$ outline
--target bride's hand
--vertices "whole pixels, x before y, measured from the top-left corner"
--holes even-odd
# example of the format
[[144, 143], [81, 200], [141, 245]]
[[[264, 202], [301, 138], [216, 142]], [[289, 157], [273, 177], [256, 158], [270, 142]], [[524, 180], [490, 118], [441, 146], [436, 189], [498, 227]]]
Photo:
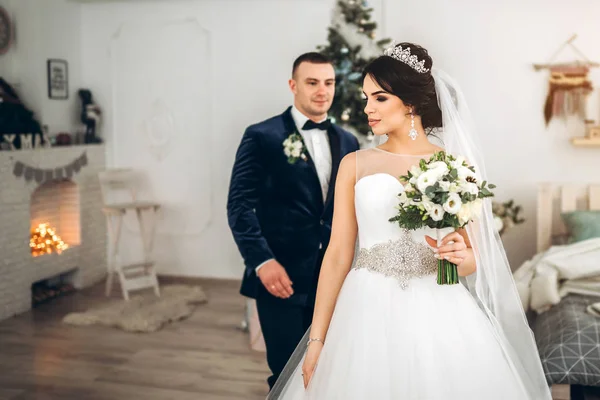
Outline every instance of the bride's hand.
[[436, 253], [436, 258], [441, 259], [445, 259], [456, 265], [460, 265], [469, 254], [467, 248], [464, 237], [457, 232], [452, 232], [443, 238], [439, 247], [437, 245], [437, 241], [429, 236], [425, 236], [426, 240]]
[[322, 343], [318, 341], [314, 341], [309, 344], [304, 362], [302, 368], [302, 373], [304, 384], [304, 388], [306, 389], [311, 378], [322, 349]]

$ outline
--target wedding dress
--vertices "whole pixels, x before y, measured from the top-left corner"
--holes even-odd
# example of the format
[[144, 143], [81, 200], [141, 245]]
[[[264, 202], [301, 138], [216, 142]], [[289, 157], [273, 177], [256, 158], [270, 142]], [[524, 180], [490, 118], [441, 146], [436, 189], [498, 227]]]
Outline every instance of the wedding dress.
[[[355, 209], [358, 226], [358, 248], [352, 267], [341, 288], [321, 353], [308, 388], [304, 389], [301, 371], [309, 330], [299, 344], [268, 396], [269, 400], [325, 399], [478, 400], [552, 400], [549, 386], [542, 367], [534, 337], [528, 325], [502, 242], [496, 229], [490, 202], [484, 202], [482, 213], [466, 227], [477, 265], [477, 272], [461, 279], [461, 284], [444, 286], [436, 283], [437, 261], [432, 250], [424, 240], [424, 235], [437, 236], [433, 230], [406, 231], [388, 220], [396, 214], [397, 196], [404, 188], [398, 179], [422, 158], [428, 159], [430, 155], [417, 156], [396, 154], [374, 148], [358, 151], [355, 190]], [[464, 94], [455, 80], [439, 69], [431, 68], [443, 121], [441, 131], [443, 147], [450, 154], [463, 157], [474, 166], [482, 181], [487, 179], [484, 159]]]
[[[397, 176], [403, 175], [422, 158], [428, 160], [430, 155], [419, 156], [395, 154], [376, 148], [358, 151], [355, 191], [355, 210], [358, 227], [358, 253], [340, 291], [324, 345], [308, 388], [304, 389], [301, 369], [303, 359], [291, 360], [279, 379], [286, 386], [275, 387], [270, 397], [288, 400], [313, 399], [374, 399], [479, 400], [483, 399], [524, 400], [529, 398], [521, 380], [506, 356], [491, 324], [475, 299], [464, 285], [438, 285], [436, 281], [437, 261], [431, 248], [425, 241], [424, 236], [436, 237], [435, 231], [428, 229], [408, 231], [387, 220], [397, 213], [397, 195], [404, 189]], [[306, 340], [298, 345], [306, 349]]]

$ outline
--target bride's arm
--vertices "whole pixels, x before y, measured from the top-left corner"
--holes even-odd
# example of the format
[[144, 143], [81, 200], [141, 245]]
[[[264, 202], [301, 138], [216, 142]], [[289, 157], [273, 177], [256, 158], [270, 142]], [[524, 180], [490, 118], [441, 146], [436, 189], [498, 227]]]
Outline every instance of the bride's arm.
[[338, 295], [345, 278], [349, 271], [354, 257], [357, 227], [354, 204], [354, 187], [356, 179], [356, 153], [350, 153], [344, 157], [340, 164], [335, 187], [334, 208], [331, 237], [329, 244], [324, 256], [318, 282], [314, 314], [309, 338], [318, 338], [325, 342], [325, 336], [328, 329]]

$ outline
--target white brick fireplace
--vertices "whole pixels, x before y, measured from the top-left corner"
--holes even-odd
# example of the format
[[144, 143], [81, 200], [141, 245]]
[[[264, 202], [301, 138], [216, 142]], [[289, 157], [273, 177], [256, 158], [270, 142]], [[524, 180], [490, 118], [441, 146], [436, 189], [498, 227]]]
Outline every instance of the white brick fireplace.
[[[31, 284], [72, 271], [73, 285], [77, 288], [87, 287], [103, 279], [106, 274], [106, 261], [107, 246], [106, 223], [101, 209], [102, 199], [97, 172], [105, 169], [105, 149], [103, 145], [87, 145], [49, 148], [29, 150], [0, 151], [0, 321], [31, 309]], [[31, 229], [46, 222], [69, 247], [60, 254], [55, 252], [34, 257], [30, 247]]]

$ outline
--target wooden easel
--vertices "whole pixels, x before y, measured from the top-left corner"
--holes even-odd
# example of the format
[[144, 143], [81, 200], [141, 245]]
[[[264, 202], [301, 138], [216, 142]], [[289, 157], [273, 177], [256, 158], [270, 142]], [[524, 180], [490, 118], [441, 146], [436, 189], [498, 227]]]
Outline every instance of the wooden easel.
[[[153, 288], [156, 296], [160, 296], [160, 290], [152, 254], [157, 217], [157, 213], [160, 208], [160, 204], [152, 201], [141, 201], [137, 199], [137, 187], [141, 175], [136, 171], [129, 169], [109, 169], [99, 173], [104, 205], [102, 209], [108, 222], [110, 239], [112, 247], [109, 261], [106, 285], [106, 296], [110, 295], [115, 274], [119, 279], [124, 300], [129, 300], [129, 292], [145, 288]], [[135, 213], [139, 224], [143, 253], [143, 258], [140, 262], [124, 265], [118, 261], [119, 248], [124, 216], [130, 212]], [[110, 192], [121, 191], [130, 195], [126, 202], [110, 202]]]

